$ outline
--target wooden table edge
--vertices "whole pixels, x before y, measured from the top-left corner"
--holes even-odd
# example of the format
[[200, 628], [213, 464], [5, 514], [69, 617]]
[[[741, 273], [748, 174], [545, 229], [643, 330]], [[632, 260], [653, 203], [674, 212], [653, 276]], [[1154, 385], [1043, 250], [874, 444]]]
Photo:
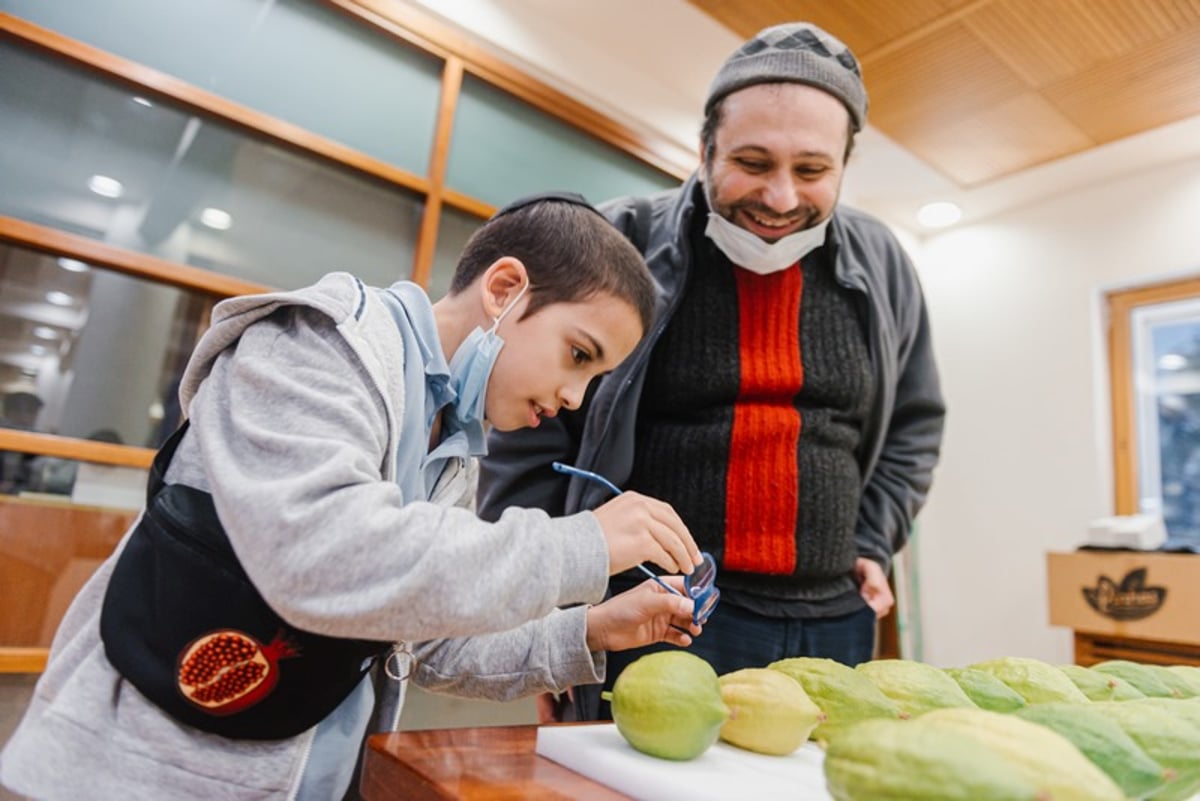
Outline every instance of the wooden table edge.
[[[360, 792], [364, 801], [382, 801], [399, 798], [415, 801], [477, 801], [481, 799], [563, 799], [584, 798], [600, 801], [627, 801], [629, 797], [536, 753], [538, 724], [524, 725], [407, 731], [377, 734], [368, 737], [362, 772]], [[564, 723], [553, 726], [596, 725], [585, 723]]]

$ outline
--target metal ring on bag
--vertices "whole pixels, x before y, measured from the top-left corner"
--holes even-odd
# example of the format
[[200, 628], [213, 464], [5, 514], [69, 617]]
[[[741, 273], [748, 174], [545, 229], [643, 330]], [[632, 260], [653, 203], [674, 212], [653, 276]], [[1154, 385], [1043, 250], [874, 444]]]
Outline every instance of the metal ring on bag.
[[[384, 663], [385, 674], [390, 678], [396, 681], [406, 681], [411, 675], [416, 664], [416, 660], [408, 644], [402, 644], [394, 645]], [[398, 669], [394, 671], [392, 665], [394, 659]]]

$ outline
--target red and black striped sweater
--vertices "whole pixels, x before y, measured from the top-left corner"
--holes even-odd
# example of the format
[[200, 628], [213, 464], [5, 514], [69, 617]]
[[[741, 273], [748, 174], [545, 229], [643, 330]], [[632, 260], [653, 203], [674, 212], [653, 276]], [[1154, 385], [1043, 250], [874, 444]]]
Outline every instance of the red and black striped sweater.
[[734, 267], [707, 239], [693, 238], [697, 259], [684, 299], [655, 348], [641, 397], [635, 465], [626, 486], [672, 503], [701, 546], [719, 559], [723, 598], [763, 613], [784, 615], [841, 614], [860, 604], [851, 574], [856, 554], [854, 535], [862, 484], [856, 451], [875, 390], [864, 328], [865, 313], [856, 308], [857, 294], [838, 285], [822, 248], [786, 270], [764, 276]]

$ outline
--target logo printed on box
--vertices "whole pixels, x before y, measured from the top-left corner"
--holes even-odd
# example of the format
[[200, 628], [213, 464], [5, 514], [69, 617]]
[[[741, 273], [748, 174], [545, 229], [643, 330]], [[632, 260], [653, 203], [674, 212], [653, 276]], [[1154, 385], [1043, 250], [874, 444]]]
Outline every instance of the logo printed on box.
[[1147, 568], [1138, 568], [1128, 572], [1118, 585], [1105, 575], [1099, 575], [1095, 588], [1083, 587], [1082, 592], [1089, 606], [1098, 613], [1115, 620], [1124, 621], [1139, 620], [1148, 617], [1158, 611], [1163, 605], [1167, 592], [1165, 587], [1145, 586]]

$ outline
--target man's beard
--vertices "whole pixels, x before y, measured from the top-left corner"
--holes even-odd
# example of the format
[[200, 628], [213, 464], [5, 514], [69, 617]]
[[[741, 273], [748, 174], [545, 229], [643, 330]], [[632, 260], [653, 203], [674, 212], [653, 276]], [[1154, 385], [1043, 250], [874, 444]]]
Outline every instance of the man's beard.
[[737, 212], [744, 211], [772, 223], [782, 223], [788, 227], [800, 221], [800, 226], [773, 237], [764, 237], [756, 231], [752, 233], [769, 242], [774, 242], [789, 234], [811, 228], [821, 222], [822, 216], [821, 210], [809, 204], [799, 206], [785, 214], [781, 215], [755, 200], [740, 200], [725, 204], [718, 204], [712, 194], [714, 188], [711, 169], [705, 168], [705, 195], [711, 208], [715, 212], [738, 227], [743, 227], [737, 223]]

